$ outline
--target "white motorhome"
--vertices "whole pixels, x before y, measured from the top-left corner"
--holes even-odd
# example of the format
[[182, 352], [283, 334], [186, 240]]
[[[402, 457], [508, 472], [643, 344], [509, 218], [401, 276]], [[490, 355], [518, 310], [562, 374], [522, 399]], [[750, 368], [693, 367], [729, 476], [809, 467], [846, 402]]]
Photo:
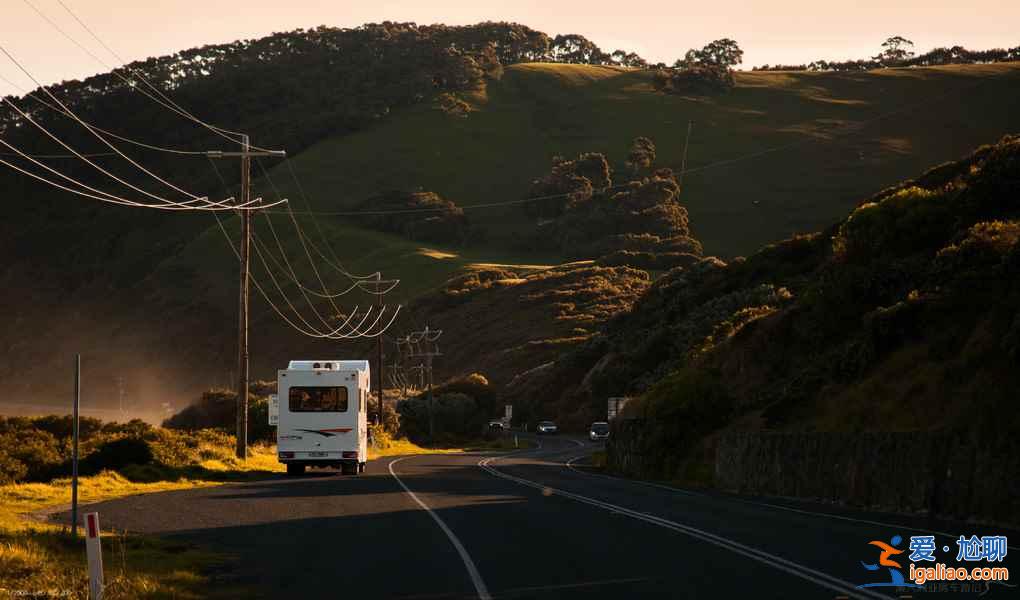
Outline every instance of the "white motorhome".
[[344, 475], [356, 474], [363, 471], [367, 457], [367, 408], [370, 385], [369, 362], [364, 360], [353, 361], [329, 360], [307, 361], [290, 361], [288, 368], [278, 371], [278, 395], [271, 403], [269, 412], [270, 424], [277, 424], [278, 459], [287, 466], [287, 473], [291, 475], [303, 474], [307, 467], [339, 467]]

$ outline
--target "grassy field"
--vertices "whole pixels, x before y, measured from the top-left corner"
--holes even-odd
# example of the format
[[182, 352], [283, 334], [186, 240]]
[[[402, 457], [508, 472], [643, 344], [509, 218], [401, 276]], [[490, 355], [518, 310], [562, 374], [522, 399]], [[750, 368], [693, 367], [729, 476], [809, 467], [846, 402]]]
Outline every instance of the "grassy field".
[[[82, 540], [71, 537], [68, 525], [57, 525], [44, 518], [50, 511], [68, 509], [71, 493], [71, 479], [63, 478], [44, 483], [18, 483], [0, 486], [0, 588], [11, 596], [36, 594], [85, 599], [87, 595], [87, 574]], [[230, 585], [209, 586], [212, 574], [229, 567], [230, 558], [188, 544], [107, 529], [103, 534], [106, 599], [157, 598], [192, 598], [229, 597], [243, 593], [243, 589]], [[274, 447], [254, 446], [247, 462], [235, 460], [228, 447], [212, 453], [208, 447], [203, 453], [207, 457], [186, 471], [153, 465], [128, 467], [124, 474], [108, 471], [79, 479], [80, 515], [88, 511], [87, 504], [130, 495], [206, 487], [232, 481], [265, 477], [281, 470]]]
[[[771, 72], [737, 74], [737, 87], [729, 94], [705, 99], [655, 93], [649, 71], [578, 65], [524, 64], [510, 67], [501, 81], [490, 83], [484, 92], [465, 96], [475, 109], [467, 118], [454, 118], [426, 105], [394, 115], [376, 128], [319, 143], [296, 157], [292, 163], [317, 210], [345, 210], [381, 189], [420, 187], [466, 205], [523, 199], [532, 180], [548, 171], [551, 156], [603, 151], [620, 168], [631, 139], [641, 134], [652, 137], [658, 149], [657, 165], [680, 168], [688, 120], [694, 120], [683, 199], [691, 213], [692, 227], [710, 255], [741, 255], [796, 232], [817, 230], [843, 216], [854, 203], [886, 186], [1020, 128], [1020, 114], [1013, 109], [1020, 98], [1020, 64], [1004, 64], [882, 70], [864, 73]], [[471, 210], [471, 217], [492, 233], [485, 251], [497, 253], [511, 237], [532, 227], [518, 207]], [[271, 171], [274, 181], [294, 197], [283, 166]]]
[[[11, 596], [48, 594], [71, 598], [87, 599], [87, 578], [83, 541], [71, 537], [68, 525], [53, 524], [47, 517], [50, 512], [68, 510], [71, 493], [71, 479], [62, 478], [44, 483], [20, 483], [0, 485], [0, 592]], [[107, 528], [103, 535], [106, 594], [107, 599], [244, 597], [249, 591], [223, 577], [231, 570], [232, 558], [189, 544], [157, 537], [114, 531]], [[253, 445], [247, 461], [236, 460], [230, 446], [204, 443], [196, 452], [202, 459], [177, 469], [161, 465], [130, 466], [119, 472], [107, 471], [79, 479], [80, 515], [88, 511], [88, 504], [131, 495], [189, 489], [268, 477], [283, 471], [283, 465], [277, 461], [275, 446]], [[427, 449], [405, 440], [384, 436], [383, 442], [370, 449], [371, 458], [400, 455], [464, 451], [459, 448]], [[507, 444], [484, 444], [485, 448], [498, 449]]]

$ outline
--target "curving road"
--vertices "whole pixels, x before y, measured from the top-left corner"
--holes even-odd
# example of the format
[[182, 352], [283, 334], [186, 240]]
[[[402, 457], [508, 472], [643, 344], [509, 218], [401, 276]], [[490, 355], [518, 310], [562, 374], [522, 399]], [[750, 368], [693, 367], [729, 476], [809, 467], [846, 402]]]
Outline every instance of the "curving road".
[[[816, 506], [688, 491], [605, 476], [580, 466], [593, 446], [570, 438], [545, 438], [540, 449], [510, 454], [452, 454], [389, 458], [370, 462], [364, 475], [352, 478], [326, 474], [131, 497], [95, 505], [105, 526], [169, 536], [209, 546], [239, 559], [229, 575], [264, 597], [311, 598], [628, 598], [632, 597], [715, 598], [888, 598], [901, 596], [855, 587], [877, 577], [862, 568], [860, 559], [870, 559], [868, 541], [922, 534], [927, 524], [899, 517], [865, 515]], [[986, 533], [979, 530], [940, 532], [936, 542], [953, 546], [959, 533]], [[1017, 590], [995, 585], [985, 597], [1013, 597]]]

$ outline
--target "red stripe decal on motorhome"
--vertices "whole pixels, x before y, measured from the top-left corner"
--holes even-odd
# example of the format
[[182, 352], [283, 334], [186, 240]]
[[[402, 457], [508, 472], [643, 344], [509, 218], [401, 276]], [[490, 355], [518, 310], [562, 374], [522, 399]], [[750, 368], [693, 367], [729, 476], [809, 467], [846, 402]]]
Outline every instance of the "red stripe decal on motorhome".
[[321, 435], [325, 437], [331, 437], [337, 433], [346, 433], [352, 431], [352, 428], [336, 428], [332, 429], [313, 430], [305, 429], [296, 429], [299, 431], [310, 433], [315, 433]]

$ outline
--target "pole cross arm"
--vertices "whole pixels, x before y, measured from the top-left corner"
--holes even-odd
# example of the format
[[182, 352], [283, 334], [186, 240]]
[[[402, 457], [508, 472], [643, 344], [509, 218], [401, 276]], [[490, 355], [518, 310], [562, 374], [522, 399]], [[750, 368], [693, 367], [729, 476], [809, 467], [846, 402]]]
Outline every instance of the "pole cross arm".
[[215, 150], [211, 151], [206, 151], [205, 155], [209, 158], [213, 158], [260, 157], [279, 157], [284, 158], [288, 155], [285, 150], [265, 151], [224, 151]]

